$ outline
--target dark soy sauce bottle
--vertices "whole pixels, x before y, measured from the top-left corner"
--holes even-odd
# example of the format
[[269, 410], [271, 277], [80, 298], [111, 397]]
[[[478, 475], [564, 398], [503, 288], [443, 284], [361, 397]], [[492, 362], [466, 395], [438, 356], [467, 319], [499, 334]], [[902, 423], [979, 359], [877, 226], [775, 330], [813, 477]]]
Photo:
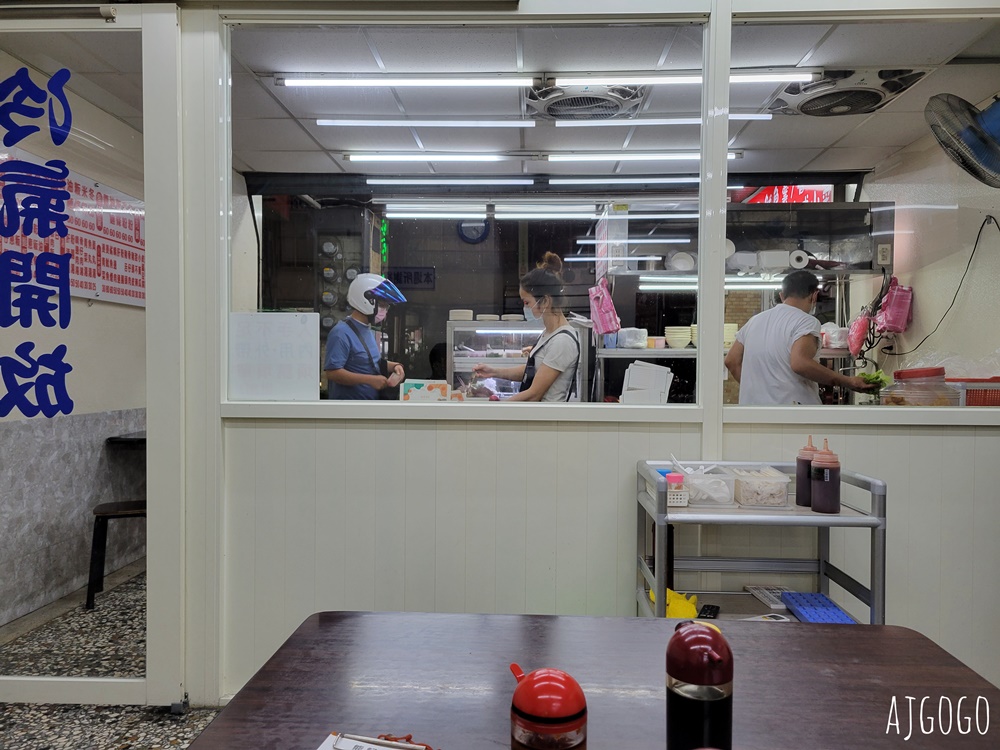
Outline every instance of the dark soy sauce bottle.
[[727, 641], [716, 626], [701, 622], [687, 621], [678, 624], [668, 644], [666, 655], [666, 724], [667, 750], [694, 750], [701, 748], [732, 750], [733, 656]]
[[812, 443], [812, 436], [809, 434], [807, 445], [800, 449], [796, 459], [795, 501], [797, 506], [811, 507], [811, 463], [818, 450]]

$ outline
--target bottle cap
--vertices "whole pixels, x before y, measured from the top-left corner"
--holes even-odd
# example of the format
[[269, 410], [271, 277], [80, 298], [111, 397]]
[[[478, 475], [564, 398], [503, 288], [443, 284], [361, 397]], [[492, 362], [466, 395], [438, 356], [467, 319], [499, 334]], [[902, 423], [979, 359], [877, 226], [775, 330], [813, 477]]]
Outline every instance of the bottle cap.
[[822, 449], [817, 451], [812, 459], [812, 466], [835, 468], [840, 466], [839, 457], [828, 448], [828, 440], [824, 438], [824, 445]]
[[812, 460], [815, 454], [820, 450], [812, 444], [812, 436], [808, 435], [807, 445], [801, 448], [798, 454], [798, 458], [804, 458], [802, 459]]
[[669, 676], [686, 683], [696, 685], [722, 685], [733, 681], [733, 657], [728, 643], [717, 626], [711, 624], [694, 621], [686, 621], [678, 624], [668, 644], [666, 656], [666, 671]]
[[512, 698], [512, 710], [520, 716], [537, 722], [548, 723], [585, 719], [587, 709], [585, 695], [579, 683], [567, 673], [561, 670], [549, 668], [537, 669], [527, 674], [514, 662], [510, 668], [518, 682]]

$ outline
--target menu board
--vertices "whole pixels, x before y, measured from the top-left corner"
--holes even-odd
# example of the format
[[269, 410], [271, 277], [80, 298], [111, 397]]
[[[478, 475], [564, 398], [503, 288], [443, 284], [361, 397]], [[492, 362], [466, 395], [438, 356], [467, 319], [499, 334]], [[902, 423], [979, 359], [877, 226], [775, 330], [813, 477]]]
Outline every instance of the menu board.
[[[145, 307], [144, 202], [70, 171], [65, 184], [70, 197], [66, 204], [68, 234], [63, 237], [53, 234], [43, 239], [19, 233], [12, 237], [2, 239], [0, 249], [34, 253], [45, 252], [71, 255], [70, 270], [70, 295], [74, 296]], [[18, 148], [9, 148], [6, 157], [15, 160], [29, 160], [35, 158]]]

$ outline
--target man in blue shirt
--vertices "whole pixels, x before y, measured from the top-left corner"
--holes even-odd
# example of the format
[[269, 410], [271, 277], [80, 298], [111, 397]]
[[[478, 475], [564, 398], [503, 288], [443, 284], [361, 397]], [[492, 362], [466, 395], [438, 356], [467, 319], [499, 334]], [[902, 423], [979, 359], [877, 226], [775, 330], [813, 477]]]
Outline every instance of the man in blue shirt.
[[331, 329], [326, 343], [324, 365], [330, 399], [355, 400], [371, 400], [379, 398], [379, 392], [388, 387], [394, 387], [405, 379], [404, 368], [399, 362], [386, 361], [381, 367], [381, 348], [370, 326], [379, 324], [385, 319], [390, 305], [405, 302], [405, 298], [394, 284], [378, 274], [366, 273], [357, 275], [348, 289], [348, 303], [352, 309], [351, 314]]

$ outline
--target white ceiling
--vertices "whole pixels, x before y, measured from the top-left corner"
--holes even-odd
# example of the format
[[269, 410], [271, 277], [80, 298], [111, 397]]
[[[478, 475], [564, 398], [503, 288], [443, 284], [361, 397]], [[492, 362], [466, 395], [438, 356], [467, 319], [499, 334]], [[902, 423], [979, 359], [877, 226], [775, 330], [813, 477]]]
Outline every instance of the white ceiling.
[[[702, 29], [698, 26], [665, 26], [486, 28], [398, 28], [374, 26], [338, 28], [240, 27], [233, 29], [233, 163], [244, 172], [415, 174], [640, 174], [696, 171], [696, 162], [609, 162], [558, 164], [529, 158], [488, 164], [431, 162], [376, 164], [348, 162], [343, 154], [353, 151], [501, 151], [520, 155], [567, 151], [669, 150], [698, 148], [698, 126], [559, 128], [543, 119], [532, 129], [353, 128], [316, 126], [320, 117], [417, 117], [514, 118], [530, 116], [521, 89], [306, 89], [274, 86], [274, 73], [527, 73], [537, 77], [552, 73], [692, 70], [702, 66]], [[886, 157], [929, 133], [922, 112], [929, 96], [948, 91], [979, 105], [1000, 91], [1000, 24], [979, 20], [948, 22], [735, 26], [732, 33], [732, 67], [795, 66], [815, 68], [929, 68], [925, 78], [874, 113], [823, 118], [782, 114], [769, 121], [730, 123], [730, 145], [744, 156], [729, 165], [732, 173], [869, 170]], [[141, 130], [141, 59], [138, 33], [91, 33], [0, 33], [0, 49], [48, 74], [63, 66], [73, 71], [71, 88], [90, 101]], [[701, 110], [699, 86], [648, 86], [639, 117], [695, 115]], [[733, 85], [731, 110], [761, 113], [781, 90], [780, 84]]]

